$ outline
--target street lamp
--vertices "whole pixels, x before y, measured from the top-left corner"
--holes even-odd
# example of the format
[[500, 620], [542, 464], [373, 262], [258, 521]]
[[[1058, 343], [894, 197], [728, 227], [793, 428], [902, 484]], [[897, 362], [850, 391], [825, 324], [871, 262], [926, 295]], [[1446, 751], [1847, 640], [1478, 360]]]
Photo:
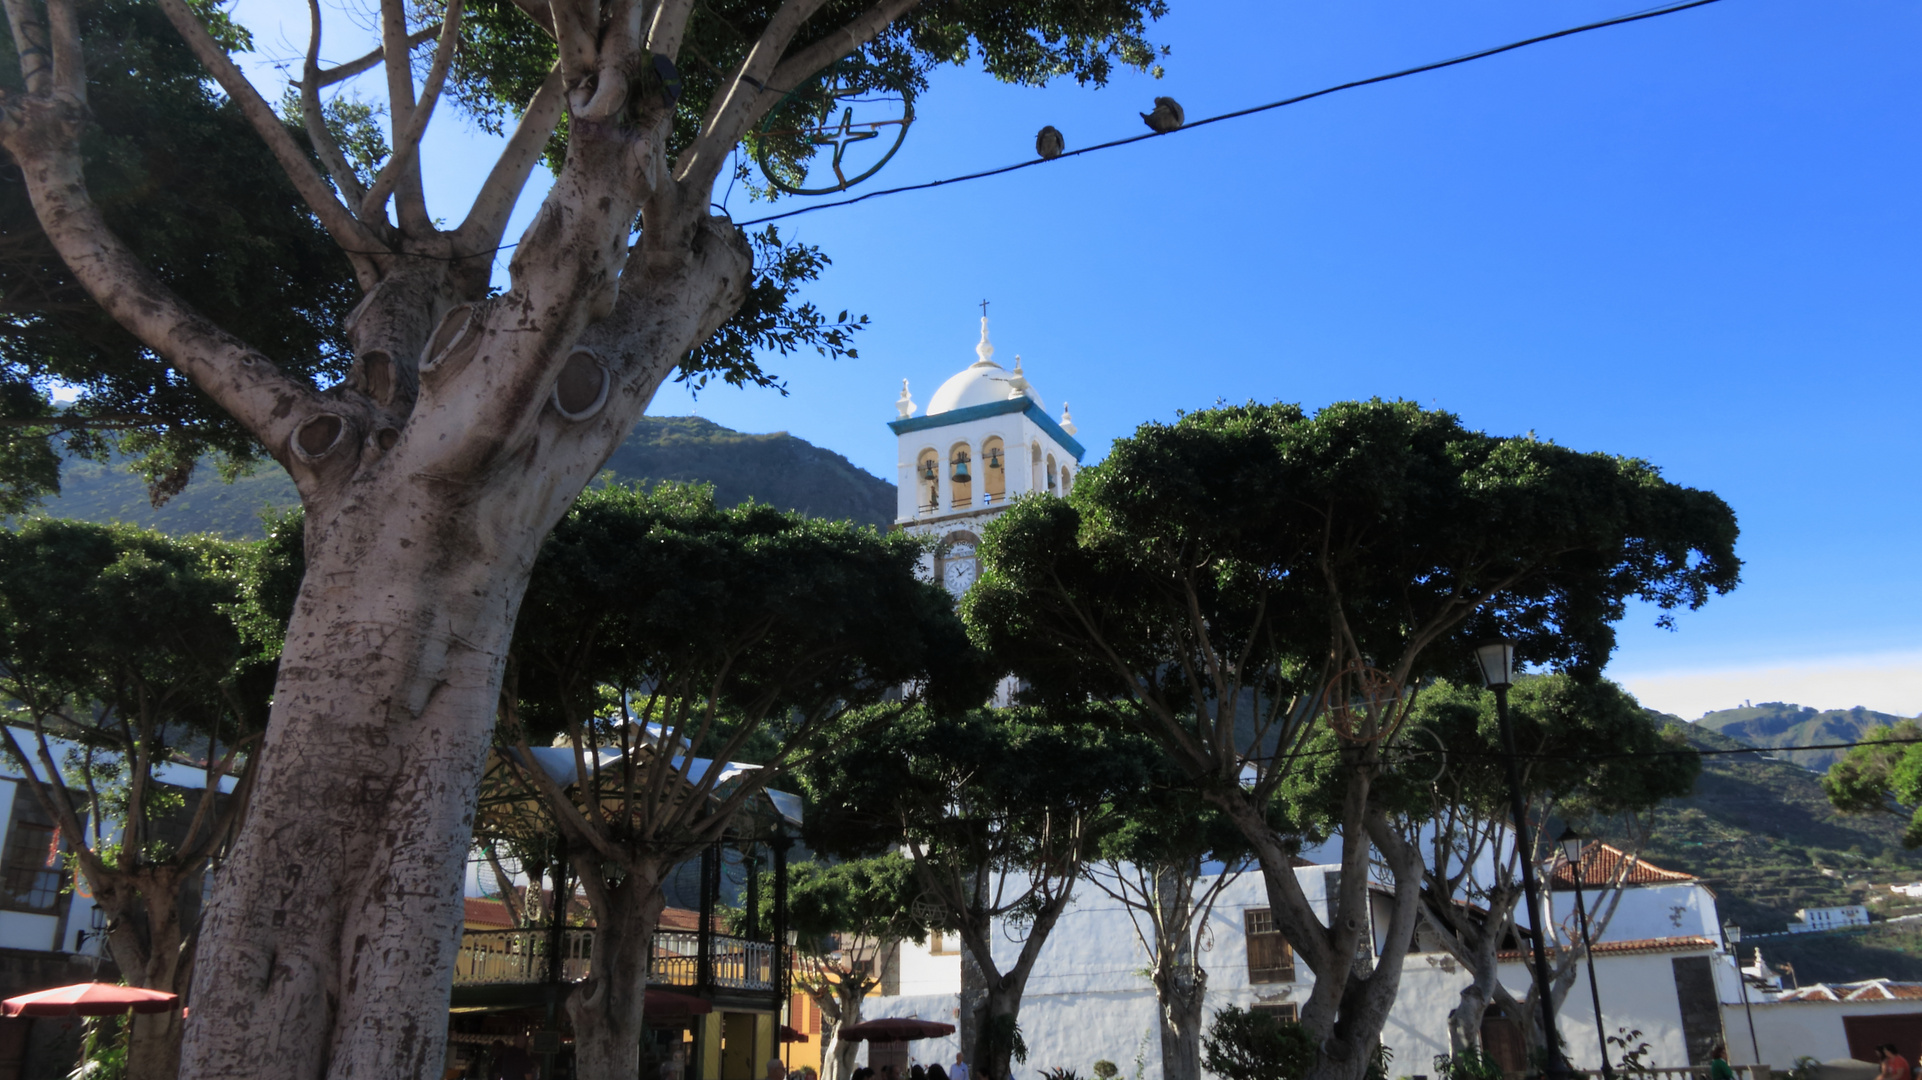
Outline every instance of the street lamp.
[[1722, 927], [1725, 940], [1730, 947], [1734, 960], [1750, 1036], [1754, 1064], [1761, 1064], [1753, 1021], [1752, 1011], [1746, 988], [1746, 980], [1740, 961], [1739, 950], [1734, 948], [1741, 941], [1742, 931], [1740, 927], [1730, 921], [1724, 923]]
[[1584, 868], [1582, 860], [1584, 838], [1569, 826], [1558, 839], [1569, 865], [1574, 883], [1578, 917], [1591, 992], [1591, 996], [1601, 1057], [1601, 1072], [1606, 1080], [1613, 1080], [1614, 1074], [1609, 1058], [1607, 1041], [1593, 959], [1592, 942], [1583, 891]]
[[1552, 996], [1552, 985], [1546, 956], [1544, 917], [1539, 887], [1534, 870], [1534, 852], [1521, 785], [1514, 739], [1508, 711], [1507, 693], [1514, 680], [1514, 643], [1500, 639], [1478, 645], [1475, 652], [1486, 685], [1495, 692], [1498, 722], [1503, 745], [1513, 824], [1515, 831], [1525, 895], [1530, 908], [1534, 973], [1542, 1015], [1544, 1047], [1547, 1057], [1547, 1073], [1553, 1077], [1566, 1077], [1568, 1067], [1561, 1051]]

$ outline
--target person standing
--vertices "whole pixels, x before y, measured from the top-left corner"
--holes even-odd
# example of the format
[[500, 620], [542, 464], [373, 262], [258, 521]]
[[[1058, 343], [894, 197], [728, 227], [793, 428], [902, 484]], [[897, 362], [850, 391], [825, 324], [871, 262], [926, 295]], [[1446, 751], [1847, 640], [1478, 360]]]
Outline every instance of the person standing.
[[1736, 1080], [1735, 1074], [1727, 1059], [1727, 1053], [1724, 1045], [1718, 1043], [1710, 1049], [1709, 1076], [1710, 1080]]
[[1894, 1044], [1888, 1043], [1877, 1048], [1883, 1066], [1877, 1080], [1911, 1080], [1911, 1066], [1908, 1060], [1901, 1055]]
[[949, 1080], [971, 1080], [970, 1070], [962, 1053], [957, 1053], [952, 1066], [948, 1068], [947, 1072]]

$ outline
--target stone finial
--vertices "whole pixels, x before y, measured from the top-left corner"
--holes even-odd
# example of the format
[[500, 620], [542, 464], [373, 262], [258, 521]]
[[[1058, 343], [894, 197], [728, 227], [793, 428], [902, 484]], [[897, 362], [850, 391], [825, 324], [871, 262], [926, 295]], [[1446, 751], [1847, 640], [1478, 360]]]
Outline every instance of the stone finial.
[[903, 378], [900, 397], [896, 401], [897, 412], [900, 419], [910, 418], [915, 412], [917, 407], [910, 393], [908, 380]]
[[1022, 358], [1018, 353], [1012, 375], [1008, 381], [1010, 388], [1010, 398], [1028, 396], [1028, 392], [1031, 388], [1031, 384], [1026, 380], [1022, 365]]
[[1077, 429], [1072, 420], [1071, 414], [1068, 407], [1068, 403], [1064, 400], [1062, 413], [1060, 423], [1062, 430], [1071, 435], [1076, 433]]
[[976, 364], [981, 365], [992, 364], [992, 357], [995, 351], [994, 346], [990, 342], [987, 317], [984, 315], [981, 319], [981, 338], [975, 349], [979, 358]]

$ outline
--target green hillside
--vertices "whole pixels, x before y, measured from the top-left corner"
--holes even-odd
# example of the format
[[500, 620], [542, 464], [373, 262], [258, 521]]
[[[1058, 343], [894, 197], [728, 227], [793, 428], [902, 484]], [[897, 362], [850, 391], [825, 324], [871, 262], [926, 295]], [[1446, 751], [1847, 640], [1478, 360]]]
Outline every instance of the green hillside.
[[[819, 517], [852, 519], [865, 524], [886, 525], [895, 517], [895, 486], [858, 468], [842, 456], [784, 433], [744, 434], [697, 417], [644, 417], [605, 466], [620, 480], [670, 480], [711, 482], [722, 505], [732, 506], [750, 498]], [[121, 467], [74, 460], [64, 467], [61, 496], [45, 501], [44, 510], [50, 515], [93, 521], [120, 521], [177, 533], [211, 532], [234, 538], [261, 536], [260, 511], [292, 507], [298, 500], [291, 480], [272, 461], [232, 484], [222, 482], [209, 467], [201, 469], [186, 490], [157, 510], [150, 505], [143, 482]]]
[[[1890, 726], [1905, 718], [1860, 707], [1819, 711], [1809, 707], [1777, 702], [1710, 712], [1695, 722], [1700, 727], [1714, 730], [1748, 744], [1762, 746], [1801, 746], [1856, 741], [1874, 727]], [[1846, 751], [1839, 750], [1788, 752], [1784, 757], [1814, 771], [1823, 772]]]
[[[1892, 816], [1847, 816], [1831, 808], [1822, 790], [1819, 775], [1791, 762], [1755, 753], [1726, 753], [1707, 756], [1695, 793], [1687, 798], [1665, 802], [1651, 817], [1652, 839], [1644, 854], [1654, 864], [1699, 875], [1715, 890], [1723, 916], [1754, 932], [1781, 931], [1798, 908], [1866, 902], [1869, 883], [1922, 879], [1922, 852], [1902, 849], [1903, 821]], [[1738, 751], [1745, 744], [1718, 732], [1685, 725], [1692, 744], [1701, 750]]]

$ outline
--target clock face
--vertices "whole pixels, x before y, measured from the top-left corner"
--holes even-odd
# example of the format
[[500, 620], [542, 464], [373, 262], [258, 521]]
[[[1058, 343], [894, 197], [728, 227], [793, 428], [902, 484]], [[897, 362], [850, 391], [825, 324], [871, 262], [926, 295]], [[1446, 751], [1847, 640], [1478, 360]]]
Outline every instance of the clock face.
[[944, 577], [946, 586], [952, 594], [959, 596], [971, 586], [977, 575], [976, 560], [971, 556], [960, 558], [950, 558], [946, 564]]

